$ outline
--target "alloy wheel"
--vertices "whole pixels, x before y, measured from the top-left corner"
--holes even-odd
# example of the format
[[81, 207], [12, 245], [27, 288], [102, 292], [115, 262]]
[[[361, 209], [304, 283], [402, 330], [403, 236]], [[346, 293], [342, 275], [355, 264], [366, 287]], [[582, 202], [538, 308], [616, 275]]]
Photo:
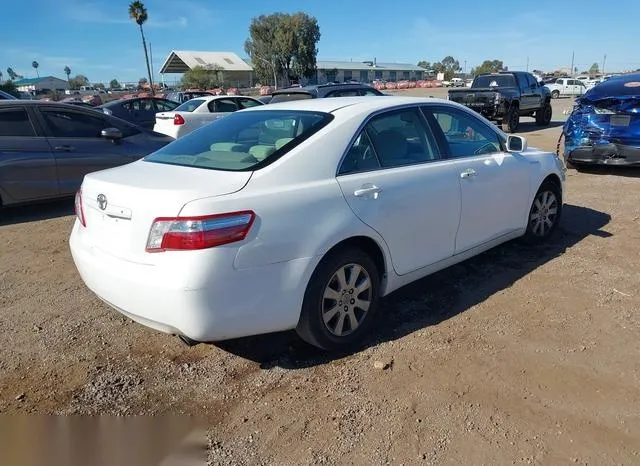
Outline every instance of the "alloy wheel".
[[552, 230], [557, 220], [559, 206], [557, 196], [551, 191], [545, 190], [538, 193], [534, 201], [530, 217], [530, 224], [532, 234], [539, 237], [544, 237], [548, 232]]
[[372, 289], [371, 278], [366, 269], [356, 263], [350, 263], [339, 268], [333, 275], [325, 287], [322, 299], [322, 319], [328, 331], [335, 336], [344, 337], [354, 332], [364, 320], [371, 305], [372, 297]]

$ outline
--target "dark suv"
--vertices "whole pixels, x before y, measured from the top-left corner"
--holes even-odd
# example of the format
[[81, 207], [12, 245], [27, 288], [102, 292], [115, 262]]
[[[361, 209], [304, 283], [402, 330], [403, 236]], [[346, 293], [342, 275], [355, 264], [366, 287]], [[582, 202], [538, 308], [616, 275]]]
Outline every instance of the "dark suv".
[[386, 95], [374, 88], [366, 84], [360, 83], [329, 83], [320, 85], [313, 85], [302, 87], [294, 87], [277, 90], [272, 92], [272, 98], [269, 103], [274, 103], [307, 99], [333, 97], [373, 96], [379, 96]]

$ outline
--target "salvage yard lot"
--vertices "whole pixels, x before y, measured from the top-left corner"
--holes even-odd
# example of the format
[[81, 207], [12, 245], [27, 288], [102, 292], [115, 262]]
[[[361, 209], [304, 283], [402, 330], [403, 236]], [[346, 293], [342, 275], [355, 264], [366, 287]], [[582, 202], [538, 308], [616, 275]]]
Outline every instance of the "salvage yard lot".
[[[73, 222], [72, 201], [10, 210], [0, 213], [0, 346], [0, 413], [121, 414], [186, 413], [204, 417], [209, 427], [209, 458], [212, 464], [428, 464], [640, 464], [640, 448], [640, 171], [622, 170], [581, 173], [568, 171], [564, 218], [552, 243], [531, 248], [514, 241], [414, 284], [385, 299], [379, 331], [367, 347], [353, 354], [331, 357], [301, 343], [292, 332], [188, 348], [173, 337], [149, 330], [124, 318], [98, 300], [82, 284], [68, 251], [68, 236]], [[542, 130], [528, 117], [519, 128], [531, 145], [554, 151], [571, 99], [554, 100], [554, 124]], [[405, 93], [444, 96], [444, 89], [418, 89]]]

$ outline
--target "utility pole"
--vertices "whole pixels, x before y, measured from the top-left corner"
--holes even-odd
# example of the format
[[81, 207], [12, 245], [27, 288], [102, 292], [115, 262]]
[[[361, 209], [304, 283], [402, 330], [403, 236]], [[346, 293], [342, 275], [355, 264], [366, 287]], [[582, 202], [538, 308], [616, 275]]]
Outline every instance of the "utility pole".
[[604, 76], [605, 68], [605, 66], [607, 55], [605, 54], [603, 59], [602, 66], [601, 74]]
[[574, 62], [575, 52], [572, 52], [571, 70], [571, 73], [570, 71], [572, 78], [574, 75]]
[[528, 72], [529, 64], [529, 57], [527, 56], [526, 68], [526, 72]]
[[464, 60], [464, 74], [466, 78], [467, 70], [467, 60]]

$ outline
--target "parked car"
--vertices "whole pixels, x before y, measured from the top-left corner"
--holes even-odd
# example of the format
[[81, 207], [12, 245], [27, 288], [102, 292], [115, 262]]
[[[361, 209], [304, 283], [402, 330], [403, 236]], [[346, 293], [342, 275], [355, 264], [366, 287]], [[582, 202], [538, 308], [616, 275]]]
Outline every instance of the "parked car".
[[525, 138], [506, 135], [481, 116], [460, 105], [445, 100], [413, 97], [357, 97], [303, 100], [253, 107], [227, 116], [128, 166], [87, 175], [76, 197], [77, 217], [69, 240], [73, 258], [85, 284], [105, 302], [132, 319], [157, 330], [181, 336], [189, 345], [295, 328], [305, 341], [327, 350], [344, 349], [367, 337], [379, 312], [380, 298], [409, 283], [519, 236], [536, 242], [548, 239], [558, 224], [562, 211], [564, 167], [557, 155], [528, 147]]
[[115, 116], [148, 129], [152, 129], [155, 124], [155, 117], [156, 113], [174, 110], [179, 104], [171, 100], [151, 97], [137, 97], [127, 99], [115, 100], [99, 106], [104, 113]]
[[466, 106], [488, 118], [501, 124], [504, 131], [510, 133], [517, 132], [521, 116], [535, 116], [536, 123], [541, 126], [546, 126], [550, 124], [552, 117], [552, 109], [550, 101], [550, 92], [544, 85], [540, 84], [533, 74], [526, 72], [500, 72], [498, 73], [484, 73], [475, 77], [471, 88], [453, 89], [448, 91], [449, 99]]
[[180, 104], [197, 97], [213, 96], [214, 93], [207, 91], [176, 91], [172, 92], [169, 92], [166, 97], [169, 100], [180, 103]]
[[583, 95], [587, 90], [586, 84], [577, 79], [569, 78], [558, 78], [555, 82], [547, 85], [552, 98], [556, 99], [562, 96], [576, 96]]
[[152, 132], [94, 110], [68, 104], [38, 101], [4, 100], [0, 102], [0, 206], [5, 206], [70, 196], [75, 193], [87, 173], [129, 163], [150, 153], [171, 142], [172, 138]]
[[330, 84], [312, 85], [301, 87], [295, 87], [280, 89], [272, 92], [271, 97], [270, 104], [294, 100], [333, 97], [368, 96], [380, 96], [384, 95], [382, 92], [366, 84], [358, 83], [328, 83]]
[[564, 125], [565, 146], [564, 157], [567, 166], [577, 168], [587, 165], [640, 165], [640, 72], [607, 80], [588, 91], [576, 100], [576, 105]]
[[14, 96], [8, 93], [1, 90], [0, 91], [0, 100], [17, 100], [17, 97]]
[[236, 111], [264, 104], [258, 100], [250, 97], [230, 96], [207, 96], [190, 100], [177, 107], [172, 111], [168, 112], [163, 112], [156, 114], [156, 122], [154, 127], [154, 131], [171, 136], [176, 139], [180, 138], [194, 130]]

